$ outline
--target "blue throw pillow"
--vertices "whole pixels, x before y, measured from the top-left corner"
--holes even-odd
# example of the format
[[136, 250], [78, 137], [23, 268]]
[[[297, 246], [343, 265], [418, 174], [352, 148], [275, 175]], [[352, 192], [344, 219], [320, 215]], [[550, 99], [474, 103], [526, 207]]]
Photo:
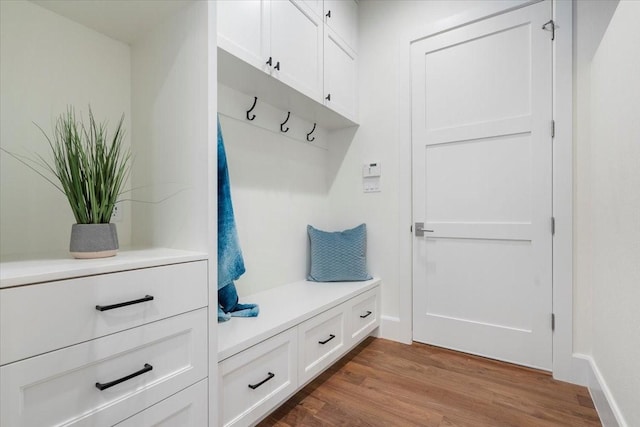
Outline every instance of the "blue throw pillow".
[[320, 282], [345, 281], [362, 281], [371, 279], [366, 268], [366, 225], [362, 224], [354, 228], [339, 232], [328, 232], [320, 230], [308, 225], [307, 229], [310, 241], [311, 251], [311, 266], [308, 280]]

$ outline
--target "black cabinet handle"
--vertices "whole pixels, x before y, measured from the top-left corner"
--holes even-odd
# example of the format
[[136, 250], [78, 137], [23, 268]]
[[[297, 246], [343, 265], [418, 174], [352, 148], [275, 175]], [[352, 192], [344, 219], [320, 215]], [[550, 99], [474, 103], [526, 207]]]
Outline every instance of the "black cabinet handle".
[[323, 341], [318, 341], [318, 343], [323, 345], [327, 343], [336, 337], [334, 336], [336, 335], [330, 334], [328, 339], [327, 339]]
[[140, 299], [124, 302], [111, 305], [104, 306], [98, 305], [95, 306], [96, 310], [101, 311], [105, 311], [122, 307], [136, 304], [140, 303], [154, 300], [154, 297], [150, 295], [146, 295], [145, 297]]
[[329, 101], [331, 100], [331, 95], [330, 93], [324, 98]]
[[143, 369], [121, 378], [107, 383], [102, 383], [96, 382], [95, 387], [102, 391], [106, 389], [143, 374], [152, 370], [153, 368], [150, 364], [145, 363]]
[[367, 311], [365, 315], [360, 315], [360, 318], [365, 318], [372, 314], [372, 312], [371, 311]]
[[256, 389], [268, 381], [275, 377], [275, 374], [269, 372], [267, 378], [256, 384], [249, 384], [248, 387], [254, 390]]
[[331, 11], [329, 10], [326, 14], [325, 16], [328, 18], [331, 18]]
[[267, 65], [272, 66], [272, 57], [269, 57], [269, 58], [266, 62]]
[[274, 67], [274, 69], [279, 70], [280, 70], [280, 62], [278, 61]]

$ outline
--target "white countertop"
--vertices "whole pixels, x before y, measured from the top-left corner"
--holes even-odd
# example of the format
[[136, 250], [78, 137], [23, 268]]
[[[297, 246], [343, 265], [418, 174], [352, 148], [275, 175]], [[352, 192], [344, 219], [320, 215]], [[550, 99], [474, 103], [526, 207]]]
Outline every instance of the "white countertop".
[[377, 286], [381, 283], [379, 278], [361, 282], [317, 282], [305, 281], [295, 282], [241, 298], [240, 303], [247, 304], [252, 303], [260, 305], [259, 317], [249, 318], [232, 317], [229, 321], [218, 324], [218, 362], [223, 360], [270, 337], [288, 329], [336, 305]]
[[0, 262], [0, 288], [4, 288], [29, 284], [94, 275], [150, 267], [160, 265], [180, 263], [207, 259], [209, 255], [205, 253], [163, 248], [152, 248], [150, 249], [128, 250], [119, 251], [117, 255], [113, 257], [97, 259], [74, 259], [68, 254], [57, 256], [46, 256], [35, 259], [22, 259]]

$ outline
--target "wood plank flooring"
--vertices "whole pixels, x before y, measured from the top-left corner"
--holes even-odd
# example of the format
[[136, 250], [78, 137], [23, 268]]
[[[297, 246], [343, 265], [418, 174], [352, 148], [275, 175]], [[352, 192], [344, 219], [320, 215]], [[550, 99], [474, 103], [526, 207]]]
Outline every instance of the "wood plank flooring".
[[340, 361], [299, 392], [263, 421], [259, 426], [427, 426], [440, 427], [467, 426], [480, 427], [515, 426], [520, 427], [569, 426], [601, 426], [587, 388], [554, 380], [548, 373], [422, 344], [405, 345], [382, 339], [368, 338]]

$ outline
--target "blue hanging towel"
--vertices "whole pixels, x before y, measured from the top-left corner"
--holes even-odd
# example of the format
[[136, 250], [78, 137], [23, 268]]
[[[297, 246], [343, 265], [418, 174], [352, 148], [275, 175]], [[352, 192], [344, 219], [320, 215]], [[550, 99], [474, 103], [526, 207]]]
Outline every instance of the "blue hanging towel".
[[233, 282], [239, 278], [246, 271], [237, 233], [231, 197], [229, 173], [219, 117], [217, 123], [218, 137], [217, 142], [218, 164], [218, 299], [219, 303], [218, 310], [218, 321], [225, 321], [232, 317], [253, 317], [258, 315], [259, 309], [256, 304], [239, 304], [236, 288]]

